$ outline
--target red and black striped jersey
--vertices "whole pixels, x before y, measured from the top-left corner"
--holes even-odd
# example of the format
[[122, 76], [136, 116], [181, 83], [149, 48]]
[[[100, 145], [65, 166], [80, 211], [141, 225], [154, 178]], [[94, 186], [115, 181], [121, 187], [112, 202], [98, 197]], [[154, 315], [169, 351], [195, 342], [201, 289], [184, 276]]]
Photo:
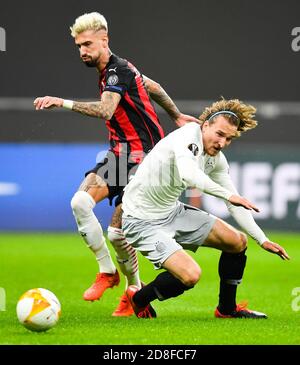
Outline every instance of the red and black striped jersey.
[[160, 123], [156, 112], [146, 89], [142, 76], [136, 68], [128, 61], [112, 54], [107, 65], [101, 73], [99, 80], [100, 98], [104, 91], [115, 92], [121, 94], [121, 99], [117, 108], [113, 116], [110, 120], [106, 120], [106, 125], [109, 131], [109, 138], [111, 149], [115, 155], [130, 155], [131, 160], [135, 162], [141, 162], [141, 157], [150, 151], [158, 141], [164, 137], [164, 132]]

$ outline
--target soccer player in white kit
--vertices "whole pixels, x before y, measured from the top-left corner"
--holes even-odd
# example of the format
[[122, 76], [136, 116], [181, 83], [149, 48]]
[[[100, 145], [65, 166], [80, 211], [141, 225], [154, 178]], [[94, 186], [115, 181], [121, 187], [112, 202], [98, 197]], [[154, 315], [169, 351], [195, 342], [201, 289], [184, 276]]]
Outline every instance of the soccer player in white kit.
[[231, 180], [227, 161], [221, 150], [229, 145], [234, 138], [255, 127], [257, 123], [254, 119], [256, 110], [253, 106], [245, 104], [237, 99], [231, 100], [223, 99], [206, 108], [199, 118], [199, 123], [192, 122], [173, 132], [159, 142], [146, 157], [125, 189], [123, 200], [123, 217], [122, 226], [128, 242], [152, 262], [157, 269], [166, 269], [150, 283], [141, 289], [133, 285], [128, 287], [127, 295], [138, 318], [152, 318], [149, 303], [156, 299], [163, 300], [178, 296], [195, 285], [200, 279], [201, 269], [192, 257], [186, 253], [184, 249], [195, 251], [201, 246], [216, 248], [222, 251], [219, 264], [220, 287], [219, 302], [214, 315], [219, 318], [268, 318], [264, 313], [251, 310], [240, 304], [236, 304], [236, 286], [241, 282], [246, 262], [247, 236], [222, 220], [203, 211], [186, 205], [179, 201], [181, 193], [188, 187], [194, 187], [224, 200], [231, 214], [240, 227], [264, 249], [279, 256], [285, 260], [290, 258], [287, 253], [280, 245], [269, 240], [253, 218], [250, 210], [259, 211], [252, 203], [239, 195]]

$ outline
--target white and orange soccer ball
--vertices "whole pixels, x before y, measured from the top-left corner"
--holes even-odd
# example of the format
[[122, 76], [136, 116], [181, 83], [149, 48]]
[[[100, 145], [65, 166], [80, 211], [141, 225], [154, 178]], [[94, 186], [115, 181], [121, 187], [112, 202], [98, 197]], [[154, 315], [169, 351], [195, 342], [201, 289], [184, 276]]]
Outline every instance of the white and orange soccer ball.
[[46, 289], [42, 288], [37, 288], [26, 291], [20, 298], [17, 304], [16, 310], [18, 319], [20, 323], [30, 330], [39, 332], [48, 330], [56, 325], [59, 319], [61, 312], [61, 306], [59, 301], [57, 297], [50, 291]]

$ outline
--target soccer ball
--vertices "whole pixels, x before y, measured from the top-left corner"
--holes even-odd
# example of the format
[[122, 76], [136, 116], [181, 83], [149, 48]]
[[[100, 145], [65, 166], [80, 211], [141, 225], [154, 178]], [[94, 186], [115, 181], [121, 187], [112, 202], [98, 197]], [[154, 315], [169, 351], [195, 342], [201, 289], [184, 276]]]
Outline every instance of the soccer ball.
[[20, 323], [30, 330], [39, 332], [48, 330], [56, 325], [59, 319], [61, 312], [61, 306], [59, 301], [55, 295], [50, 291], [46, 289], [42, 288], [35, 288], [30, 290], [29, 290], [22, 295], [18, 301], [16, 310], [18, 319]]

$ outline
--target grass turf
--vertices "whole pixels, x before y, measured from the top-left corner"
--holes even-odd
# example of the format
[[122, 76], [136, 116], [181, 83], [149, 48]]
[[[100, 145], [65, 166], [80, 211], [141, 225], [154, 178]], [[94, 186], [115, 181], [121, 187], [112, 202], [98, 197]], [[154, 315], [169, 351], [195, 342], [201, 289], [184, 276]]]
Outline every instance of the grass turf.
[[[120, 286], [111, 290], [107, 290], [101, 300], [93, 303], [82, 301], [82, 293], [94, 279], [97, 267], [93, 256], [77, 234], [0, 234], [0, 287], [4, 288], [6, 293], [6, 311], [0, 311], [0, 344], [139, 344], [179, 344], [300, 344], [300, 312], [299, 299], [292, 295], [293, 288], [300, 287], [300, 235], [283, 233], [270, 233], [270, 238], [283, 245], [291, 256], [291, 261], [285, 262], [278, 257], [263, 250], [251, 241], [247, 253], [248, 259], [243, 281], [238, 290], [238, 300], [249, 299], [249, 307], [267, 313], [269, 317], [267, 320], [219, 319], [214, 318], [213, 312], [217, 302], [219, 280], [217, 270], [219, 251], [201, 247], [197, 253], [192, 255], [202, 267], [203, 275], [196, 287], [179, 297], [163, 302], [153, 302], [159, 317], [154, 320], [142, 320], [133, 316], [129, 318], [115, 318], [110, 315], [117, 305], [124, 288], [124, 279], [122, 278]], [[54, 292], [60, 300], [62, 307], [62, 316], [57, 326], [45, 333], [30, 332], [18, 323], [15, 311], [17, 300], [24, 291], [36, 287], [44, 287]], [[142, 279], [147, 282], [151, 280], [157, 275], [150, 263], [140, 256], [140, 270]], [[292, 300], [299, 311], [292, 310]]]

